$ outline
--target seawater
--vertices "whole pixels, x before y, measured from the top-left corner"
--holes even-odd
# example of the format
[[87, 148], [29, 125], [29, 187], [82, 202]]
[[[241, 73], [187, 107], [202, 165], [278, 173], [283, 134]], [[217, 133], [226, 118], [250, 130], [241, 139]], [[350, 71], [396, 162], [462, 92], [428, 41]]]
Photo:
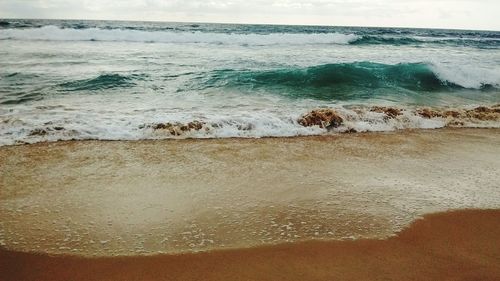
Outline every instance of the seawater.
[[[500, 31], [484, 31], [384, 28], [257, 25], [97, 21], [38, 20], [0, 19], [0, 145], [44, 141], [75, 139], [104, 139], [108, 140], [151, 139], [179, 137], [254, 137], [312, 135], [329, 133], [326, 129], [315, 126], [303, 128], [296, 119], [315, 108], [333, 108], [343, 116], [349, 126], [338, 130], [353, 128], [357, 131], [383, 131], [408, 128], [439, 128], [446, 124], [441, 118], [425, 119], [413, 112], [420, 107], [469, 108], [500, 103]], [[204, 125], [202, 130], [188, 130], [182, 135], [172, 134], [167, 130], [155, 130], [153, 124], [186, 124], [194, 121]], [[369, 111], [371, 106], [391, 106], [403, 109], [403, 115], [390, 120], [382, 113]], [[500, 127], [497, 121], [482, 124], [472, 123], [467, 125]]]

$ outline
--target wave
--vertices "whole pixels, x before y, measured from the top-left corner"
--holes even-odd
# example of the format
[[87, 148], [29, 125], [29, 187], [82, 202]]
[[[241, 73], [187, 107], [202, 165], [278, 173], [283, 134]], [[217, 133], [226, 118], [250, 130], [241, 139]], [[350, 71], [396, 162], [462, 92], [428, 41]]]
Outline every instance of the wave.
[[315, 34], [299, 33], [248, 34], [220, 33], [198, 32], [149, 31], [117, 29], [109, 30], [96, 28], [78, 29], [61, 28], [54, 26], [46, 26], [39, 28], [17, 29], [6, 29], [0, 30], [0, 40], [12, 39], [17, 40], [34, 40], [57, 41], [105, 41], [173, 43], [197, 43], [220, 44], [259, 45], [274, 45], [278, 44], [293, 45], [322, 44], [348, 44], [353, 41], [357, 40], [359, 36], [352, 34], [330, 33]]
[[395, 46], [405, 45], [437, 44], [445, 45], [464, 46], [483, 48], [495, 48], [500, 47], [500, 41], [496, 38], [466, 38], [438, 37], [418, 37], [420, 36], [412, 37], [390, 36], [382, 36], [364, 35], [349, 43], [355, 45], [397, 45]]
[[[439, 95], [458, 98], [462, 97], [472, 101], [485, 101], [486, 96], [498, 96], [500, 88], [500, 68], [483, 68], [479, 66], [473, 66], [450, 64], [414, 63], [385, 64], [372, 62], [353, 62], [320, 65], [305, 67], [292, 67], [265, 70], [257, 69], [225, 69], [199, 72], [173, 73], [163, 77], [171, 81], [186, 75], [173, 83], [175, 87], [168, 88], [170, 92], [191, 94], [198, 93], [214, 93], [218, 95], [227, 92], [234, 92], [244, 95], [264, 94], [270, 97], [283, 96], [295, 99], [313, 99], [331, 101], [347, 101], [352, 102], [375, 98], [380, 100], [399, 101], [403, 98], [419, 103], [422, 99], [437, 100]], [[144, 73], [105, 73], [92, 77], [83, 79], [73, 78], [73, 80], [49, 78], [29, 73], [11, 72], [2, 75], [4, 94], [0, 96], [0, 104], [19, 104], [42, 99], [66, 92], [98, 92], [109, 90], [127, 88], [140, 91], [145, 88], [133, 88], [140, 85], [159, 91], [156, 83], [167, 83], [153, 79]]]
[[410, 37], [395, 37], [379, 36], [375, 36], [365, 35], [350, 43], [356, 45], [407, 45], [422, 44], [427, 42], [425, 41]]
[[0, 75], [0, 81], [4, 82], [0, 84], [0, 104], [11, 105], [20, 104], [35, 101], [42, 100], [55, 94], [62, 93], [82, 91], [91, 92], [96, 91], [111, 90], [117, 88], [130, 88], [136, 86], [138, 82], [146, 80], [149, 75], [142, 73], [129, 73], [125, 74], [111, 73], [105, 73], [92, 78], [67, 80], [67, 78], [57, 78], [45, 77], [42, 75], [30, 73], [13, 72]]
[[[19, 118], [12, 116], [0, 116], [0, 146], [17, 144], [64, 140], [86, 140], [90, 139], [107, 140], [130, 140], [153, 139], [189, 138], [262, 137], [285, 137], [339, 133], [391, 131], [406, 129], [432, 129], [448, 127], [465, 127], [500, 128], [500, 104], [499, 105], [459, 108], [437, 108], [393, 107], [373, 106], [369, 107], [353, 106], [315, 109], [308, 112], [298, 112], [291, 114], [283, 114], [256, 112], [243, 112], [240, 116], [224, 115], [215, 115], [202, 119], [166, 120], [162, 122], [147, 120], [140, 113], [129, 118], [99, 119], [99, 115], [89, 114], [77, 114], [78, 118], [71, 123], [69, 119], [48, 121], [35, 119], [29, 120], [24, 115]], [[65, 109], [61, 106], [45, 107], [39, 109], [60, 111]]]
[[352, 32], [342, 33], [336, 32], [296, 33], [292, 30], [286, 32], [254, 33], [201, 31], [195, 29], [190, 31], [186, 30], [175, 31], [171, 28], [165, 27], [160, 30], [142, 30], [137, 27], [107, 28], [89, 27], [84, 24], [75, 23], [68, 27], [61, 27], [50, 25], [27, 28], [9, 28], [10, 22], [3, 22], [3, 29], [0, 29], [0, 40], [31, 40], [54, 41], [100, 41], [123, 42], [172, 43], [197, 43], [259, 46], [280, 44], [289, 45], [327, 44], [356, 45], [398, 45], [443, 44], [484, 48], [500, 48], [500, 41], [495, 34], [485, 34], [478, 37], [477, 33], [472, 37], [433, 37], [407, 36], [403, 33], [384, 35], [390, 34], [390, 30], [384, 30], [383, 35], [364, 34], [364, 32]]
[[343, 95], [347, 98], [353, 98], [349, 95], [373, 95], [373, 91], [393, 91], [397, 92], [404, 91], [422, 92], [453, 91], [461, 89], [468, 89], [485, 90], [493, 88], [500, 88], [500, 74], [494, 70], [468, 69], [452, 66], [440, 66], [432, 64], [418, 63], [402, 63], [394, 65], [366, 62], [328, 64], [303, 68], [289, 68], [270, 70], [216, 70], [202, 83], [206, 88], [223, 87], [246, 89], [253, 91], [262, 89], [272, 91], [285, 93], [289, 95], [300, 97], [324, 98], [328, 99], [334, 97], [338, 99]]
[[117, 74], [102, 74], [95, 78], [81, 80], [63, 83], [58, 86], [65, 91], [94, 91], [99, 90], [110, 89], [120, 87], [131, 87], [135, 85], [133, 81], [136, 75], [125, 76]]

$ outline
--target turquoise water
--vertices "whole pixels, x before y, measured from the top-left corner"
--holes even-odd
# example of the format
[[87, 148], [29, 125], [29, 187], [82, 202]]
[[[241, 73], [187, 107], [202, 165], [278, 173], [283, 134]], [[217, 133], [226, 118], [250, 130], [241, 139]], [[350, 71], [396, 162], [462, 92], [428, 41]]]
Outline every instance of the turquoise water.
[[[62, 139], [142, 139], [175, 137], [168, 133], [152, 130], [150, 124], [201, 121], [204, 125], [204, 130], [186, 133], [184, 137], [250, 137], [322, 134], [327, 131], [316, 127], [304, 128], [297, 123], [297, 118], [314, 108], [333, 107], [358, 131], [380, 131], [407, 128], [431, 128], [443, 126], [443, 120], [424, 120], [410, 113], [417, 107], [442, 107], [463, 108], [500, 103], [500, 32], [417, 29], [301, 26], [206, 24], [94, 21], [22, 20], [0, 20], [0, 145]], [[409, 111], [395, 121], [362, 109], [374, 105], [394, 106]]]

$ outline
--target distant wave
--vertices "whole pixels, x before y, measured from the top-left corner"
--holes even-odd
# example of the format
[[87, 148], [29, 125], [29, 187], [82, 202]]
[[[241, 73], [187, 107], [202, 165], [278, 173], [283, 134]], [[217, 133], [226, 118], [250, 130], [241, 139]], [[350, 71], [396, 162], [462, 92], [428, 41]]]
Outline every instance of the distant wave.
[[[476, 38], [430, 37], [422, 38], [418, 37], [391, 35], [374, 35], [347, 33], [270, 33], [266, 34], [258, 33], [232, 33], [189, 31], [182, 31], [178, 32], [170, 30], [153, 31], [130, 29], [117, 29], [89, 28], [77, 25], [70, 28], [63, 28], [51, 25], [34, 28], [8, 28], [0, 29], [0, 40], [30, 40], [53, 41], [95, 41], [128, 42], [175, 43], [198, 43], [232, 45], [230, 44], [256, 46], [284, 44], [282, 45], [290, 45], [328, 44], [353, 45], [408, 45], [431, 44], [443, 44], [484, 48], [500, 48], [500, 39], [492, 35]], [[4, 26], [8, 27], [8, 21]]]
[[136, 42], [180, 43], [198, 43], [221, 44], [256, 45], [267, 45], [284, 44], [288, 45], [319, 44], [348, 44], [358, 39], [359, 36], [352, 34], [330, 33], [315, 34], [299, 33], [246, 34], [218, 33], [196, 32], [148, 31], [116, 29], [112, 30], [94, 28], [82, 29], [71, 29], [61, 28], [54, 26], [45, 26], [40, 28], [16, 29], [6, 29], [0, 30], [0, 40], [12, 39], [15, 40], [35, 40], [58, 41], [113, 41]]
[[369, 62], [355, 62], [351, 63], [327, 64], [303, 68], [289, 68], [270, 70], [222, 70], [214, 71], [209, 79], [202, 83], [207, 87], [229, 87], [274, 90], [299, 97], [330, 98], [334, 97], [339, 98], [338, 94], [352, 93], [359, 95], [366, 93], [371, 95], [374, 90], [405, 90], [419, 92], [449, 91], [461, 89], [469, 89], [484, 90], [492, 88], [500, 88], [500, 75], [493, 70], [465, 69], [454, 66], [443, 66], [421, 63], [403, 63], [392, 65]]
[[377, 36], [373, 36], [365, 35], [350, 43], [356, 45], [382, 45], [380, 44], [389, 45], [400, 45], [421, 44], [426, 42], [424, 41], [409, 37], [397, 37]]
[[484, 48], [496, 48], [500, 47], [500, 40], [496, 38], [465, 38], [443, 37], [413, 37], [391, 36], [382, 36], [364, 35], [349, 44], [356, 45], [410, 45], [433, 44], [447, 45], [464, 46]]

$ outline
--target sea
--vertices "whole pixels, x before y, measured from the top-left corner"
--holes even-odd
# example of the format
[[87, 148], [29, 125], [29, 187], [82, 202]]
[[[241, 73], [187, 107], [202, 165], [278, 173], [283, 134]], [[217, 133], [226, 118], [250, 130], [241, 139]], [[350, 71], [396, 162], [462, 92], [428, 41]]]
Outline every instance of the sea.
[[[500, 31], [354, 27], [265, 25], [107, 21], [0, 19], [0, 145], [7, 145], [64, 140], [130, 140], [175, 138], [284, 137], [361, 132], [443, 128], [449, 125], [469, 127], [500, 127], [500, 122], [492, 118], [474, 119], [467, 113], [475, 108], [497, 106], [500, 102]], [[312, 110], [330, 108], [343, 119], [342, 124], [334, 128], [318, 125], [306, 126], [298, 120]], [[420, 114], [425, 108], [452, 112], [452, 114]], [[461, 118], [455, 111], [465, 113], [463, 120], [450, 122], [450, 117]], [[397, 114], [387, 114], [387, 108], [397, 109]]]

